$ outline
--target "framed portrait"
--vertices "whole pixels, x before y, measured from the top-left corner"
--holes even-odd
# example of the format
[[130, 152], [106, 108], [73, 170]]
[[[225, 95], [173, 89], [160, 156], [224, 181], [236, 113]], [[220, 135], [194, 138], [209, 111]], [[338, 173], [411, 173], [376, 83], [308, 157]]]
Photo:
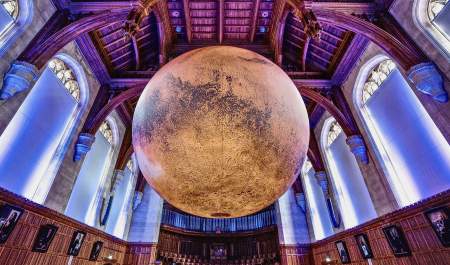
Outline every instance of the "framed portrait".
[[337, 241], [335, 244], [342, 264], [346, 264], [351, 262], [350, 257], [348, 250], [344, 241]]
[[355, 236], [356, 241], [361, 254], [364, 259], [368, 259], [373, 258], [373, 255], [368, 238], [366, 234], [359, 234]]
[[59, 228], [55, 226], [50, 224], [46, 224], [48, 225], [42, 225], [39, 230], [35, 239], [32, 250], [34, 252], [46, 253], [51, 244], [52, 240], [53, 240]]
[[67, 254], [73, 256], [78, 256], [79, 253], [82, 245], [86, 236], [86, 233], [82, 231], [75, 231], [70, 242], [69, 248]]
[[412, 255], [410, 249], [403, 232], [400, 226], [395, 225], [391, 225], [382, 229], [393, 253], [396, 257], [408, 256]]
[[97, 261], [98, 258], [100, 254], [103, 244], [104, 243], [100, 241], [96, 241], [93, 245], [93, 247], [92, 247], [89, 259], [91, 261]]
[[6, 242], [18, 222], [24, 211], [23, 209], [7, 204], [0, 206], [0, 244], [2, 244]]
[[425, 214], [433, 229], [439, 239], [441, 243], [444, 247], [450, 247], [450, 209], [446, 206], [436, 208], [432, 209], [425, 212]]

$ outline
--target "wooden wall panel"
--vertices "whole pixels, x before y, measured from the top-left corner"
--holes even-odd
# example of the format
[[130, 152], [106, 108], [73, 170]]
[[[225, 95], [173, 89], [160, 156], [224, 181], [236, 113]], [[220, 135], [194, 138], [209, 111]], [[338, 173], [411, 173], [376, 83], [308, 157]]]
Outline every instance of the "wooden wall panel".
[[122, 265], [129, 265], [154, 264], [155, 261], [157, 256], [157, 244], [149, 243], [129, 243], [127, 249], [125, 256], [124, 264]]
[[[0, 188], [0, 204], [6, 203], [17, 206], [24, 209], [24, 212], [18, 223], [5, 244], [0, 245], [0, 265], [67, 265], [69, 261], [69, 257], [67, 251], [74, 231], [79, 230], [85, 231], [87, 235], [78, 256], [73, 258], [71, 265], [84, 265], [105, 264], [101, 260], [111, 255], [117, 264], [123, 264], [126, 248], [126, 242], [109, 235], [101, 231], [78, 222], [57, 212], [34, 203], [4, 190]], [[46, 224], [52, 224], [58, 227], [57, 233], [51, 244], [47, 253], [39, 253], [31, 251], [34, 240], [40, 226]], [[92, 246], [95, 241], [102, 241], [104, 244], [97, 263], [88, 260]]]
[[304, 244], [306, 245], [280, 245], [280, 253], [281, 265], [309, 265], [313, 264], [312, 262], [311, 249], [309, 244]]
[[[450, 190], [431, 198], [388, 214], [362, 225], [345, 231], [323, 240], [312, 244], [312, 251], [315, 265], [324, 264], [325, 259], [328, 255], [333, 261], [339, 261], [338, 253], [335, 246], [335, 242], [339, 240], [345, 240], [350, 256], [353, 265], [368, 264], [361, 256], [354, 236], [360, 233], [364, 233], [368, 236], [374, 257], [372, 260], [373, 265], [389, 264], [390, 265], [450, 265], [450, 248], [443, 247], [425, 216], [424, 212], [429, 209], [439, 206], [444, 205], [450, 206]], [[396, 224], [401, 226], [413, 254], [408, 257], [395, 257], [392, 252], [381, 228]]]

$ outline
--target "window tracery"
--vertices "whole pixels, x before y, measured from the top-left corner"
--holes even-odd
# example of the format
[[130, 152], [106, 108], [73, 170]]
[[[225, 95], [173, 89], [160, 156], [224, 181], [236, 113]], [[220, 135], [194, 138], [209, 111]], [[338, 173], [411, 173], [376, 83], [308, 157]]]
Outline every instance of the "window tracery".
[[327, 143], [329, 147], [334, 141], [335, 141], [342, 131], [342, 129], [340, 125], [339, 125], [337, 121], [333, 121], [331, 124], [327, 137]]
[[442, 11], [444, 7], [448, 2], [450, 0], [430, 0], [428, 6], [428, 14], [431, 22], [432, 21], [433, 21], [438, 14]]
[[396, 65], [393, 61], [388, 59], [382, 62], [376, 67], [372, 70], [363, 87], [362, 92], [362, 102], [364, 105], [379, 88], [381, 85], [392, 72], [396, 69]]
[[6, 11], [14, 20], [17, 19], [18, 15], [18, 9], [19, 11], [18, 4], [18, 0], [0, 0], [0, 2], [3, 7]]
[[127, 166], [128, 169], [132, 172], [133, 172], [134, 164], [132, 159], [129, 159], [126, 166]]
[[113, 133], [110, 124], [106, 121], [104, 121], [99, 128], [100, 132], [111, 145], [113, 144]]
[[70, 68], [65, 62], [60, 59], [56, 58], [52, 58], [54, 59], [51, 59], [48, 65], [49, 68], [56, 76], [62, 83], [64, 86], [68, 91], [76, 100], [76, 101], [80, 101], [80, 88], [77, 80], [73, 72]]

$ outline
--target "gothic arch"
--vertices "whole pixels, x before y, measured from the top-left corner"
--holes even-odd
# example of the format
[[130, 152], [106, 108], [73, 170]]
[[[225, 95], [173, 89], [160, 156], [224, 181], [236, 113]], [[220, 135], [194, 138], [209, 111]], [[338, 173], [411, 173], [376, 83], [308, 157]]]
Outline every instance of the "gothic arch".
[[0, 56], [4, 54], [8, 49], [13, 42], [22, 34], [31, 23], [33, 18], [33, 11], [34, 5], [32, 0], [18, 0], [18, 15], [14, 22], [6, 29], [0, 29]]
[[449, 61], [450, 59], [450, 36], [446, 37], [443, 32], [439, 31], [432, 23], [428, 14], [428, 7], [430, 0], [414, 0], [412, 15], [414, 23], [424, 34], [438, 49]]

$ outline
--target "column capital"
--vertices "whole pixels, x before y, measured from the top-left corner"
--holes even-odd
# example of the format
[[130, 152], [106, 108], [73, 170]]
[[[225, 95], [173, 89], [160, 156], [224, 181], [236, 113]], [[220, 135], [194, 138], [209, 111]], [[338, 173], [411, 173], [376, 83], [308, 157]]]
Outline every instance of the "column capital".
[[368, 164], [369, 160], [368, 158], [367, 151], [363, 138], [361, 135], [353, 135], [348, 137], [347, 136], [346, 142], [352, 152], [357, 160], [362, 163], [367, 164]]
[[8, 71], [5, 75], [2, 88], [0, 92], [0, 99], [6, 100], [21, 92], [25, 91], [31, 88], [34, 83], [39, 77], [39, 72], [36, 66], [32, 64], [22, 61], [15, 60], [11, 65]]
[[321, 187], [323, 193], [325, 197], [328, 197], [329, 193], [329, 184], [327, 176], [327, 173], [324, 171], [317, 171], [319, 172], [315, 172], [315, 177]]
[[407, 73], [407, 76], [411, 82], [413, 82], [417, 90], [423, 93], [431, 96], [435, 100], [442, 103], [448, 102], [448, 94], [444, 87], [443, 79], [441, 74], [433, 63], [428, 62], [418, 64], [410, 68]]
[[91, 147], [95, 140], [95, 136], [91, 134], [87, 133], [81, 133], [78, 138], [78, 140], [75, 146], [74, 158], [73, 159], [74, 161], [78, 161], [80, 160], [90, 151]]

